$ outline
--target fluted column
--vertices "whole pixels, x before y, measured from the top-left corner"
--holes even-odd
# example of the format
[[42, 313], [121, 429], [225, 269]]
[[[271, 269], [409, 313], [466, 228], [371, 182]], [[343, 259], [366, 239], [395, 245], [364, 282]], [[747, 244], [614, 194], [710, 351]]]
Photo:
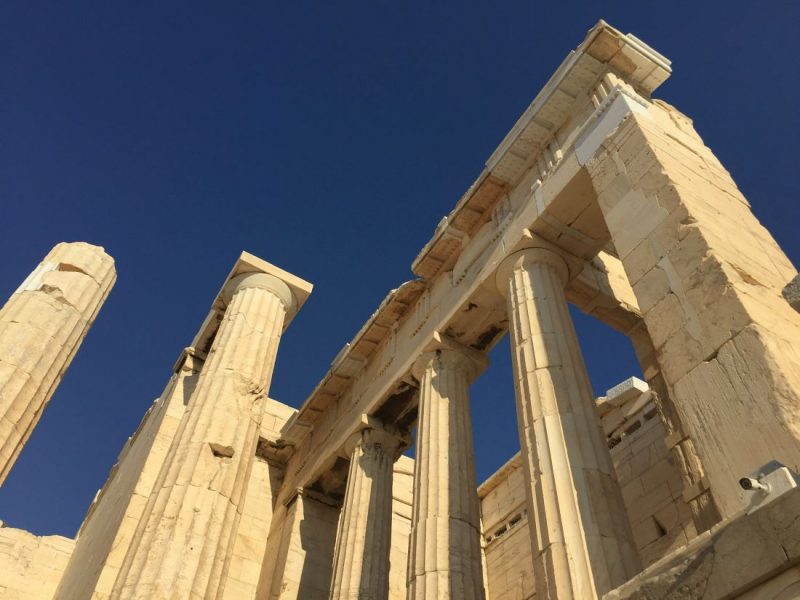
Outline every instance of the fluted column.
[[100, 247], [81, 242], [57, 244], [22, 284], [0, 311], [0, 486], [4, 481], [27, 441], [116, 280], [114, 260]]
[[393, 465], [402, 439], [380, 428], [367, 428], [353, 435], [345, 449], [350, 457], [350, 464], [344, 502], [341, 513], [337, 535], [330, 598], [334, 600], [384, 600], [388, 598], [389, 586], [389, 557], [391, 541]]
[[223, 293], [227, 307], [196, 387], [189, 401], [188, 411], [172, 444], [114, 588], [112, 597], [129, 599], [216, 598], [222, 589], [230, 548], [239, 520], [249, 472], [254, 457], [264, 402], [268, 392], [282, 329], [288, 311], [294, 310], [295, 300], [289, 287], [277, 277], [263, 273], [248, 273], [231, 279]]
[[507, 295], [510, 319], [510, 330], [519, 428], [534, 554], [534, 577], [538, 599], [579, 600], [596, 598], [621, 584], [638, 572], [639, 563], [613, 467], [594, 407], [594, 398], [564, 294], [568, 273], [567, 265], [559, 255], [547, 249], [535, 248], [516, 253], [504, 261], [497, 273], [498, 287]]
[[[458, 599], [458, 600], [484, 599], [480, 538], [480, 509], [477, 493], [469, 400], [469, 384], [477, 372], [476, 360], [470, 356], [479, 354], [469, 349], [457, 350], [451, 344], [419, 357], [413, 370], [420, 383], [419, 408], [414, 484], [414, 494], [408, 575], [409, 579], [408, 598], [414, 600]], [[481, 354], [476, 359], [486, 361]]]

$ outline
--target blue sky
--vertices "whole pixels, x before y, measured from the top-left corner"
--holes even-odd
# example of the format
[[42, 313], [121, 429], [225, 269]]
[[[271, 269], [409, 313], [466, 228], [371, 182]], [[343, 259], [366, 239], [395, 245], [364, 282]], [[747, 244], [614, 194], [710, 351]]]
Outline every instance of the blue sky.
[[[569, 51], [600, 17], [642, 39], [673, 60], [674, 74], [656, 94], [686, 112], [750, 200], [756, 213], [796, 264], [798, 259], [798, 91], [796, 27], [800, 14], [798, 2], [519, 2], [449, 2], [231, 3], [185, 2], [5, 2], [0, 9], [0, 131], [0, 200], [2, 207], [0, 298], [7, 298], [57, 241], [83, 240], [102, 245], [116, 258], [119, 280], [0, 495], [0, 520], [39, 533], [73, 535], [125, 441], [167, 382], [172, 364], [198, 328], [220, 283], [243, 248], [315, 283], [315, 292], [282, 340], [271, 396], [298, 407], [325, 373], [331, 361], [393, 287], [411, 278], [410, 264], [435, 227], [479, 173], [486, 159]], [[472, 388], [478, 479], [483, 480], [518, 449], [507, 340], [491, 353], [492, 366]], [[628, 341], [590, 318], [575, 316], [594, 388], [599, 393], [638, 370]]]

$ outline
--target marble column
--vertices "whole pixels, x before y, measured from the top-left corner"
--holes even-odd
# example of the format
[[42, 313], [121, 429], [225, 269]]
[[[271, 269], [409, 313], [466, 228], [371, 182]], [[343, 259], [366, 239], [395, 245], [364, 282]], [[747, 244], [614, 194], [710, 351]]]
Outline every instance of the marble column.
[[285, 318], [295, 309], [296, 300], [287, 284], [277, 277], [266, 273], [246, 273], [230, 280], [223, 291], [226, 308], [197, 385], [189, 400], [188, 411], [173, 441], [137, 529], [132, 546], [116, 582], [112, 597], [130, 599], [149, 598], [155, 600], [178, 597], [217, 598], [223, 588], [227, 563], [241, 511], [263, 411]]
[[365, 428], [351, 437], [345, 449], [350, 458], [350, 462], [344, 502], [339, 522], [334, 559], [333, 576], [330, 596], [331, 600], [387, 600], [389, 591], [389, 556], [391, 543], [393, 466], [401, 442], [401, 438], [381, 428]]
[[419, 405], [411, 537], [409, 553], [408, 596], [410, 600], [435, 599], [482, 600], [484, 596], [480, 536], [480, 508], [477, 494], [469, 399], [469, 384], [486, 360], [482, 354], [451, 342], [423, 355], [416, 361], [413, 371], [420, 383]]
[[116, 280], [114, 260], [100, 247], [81, 242], [57, 244], [10, 298], [0, 311], [0, 486], [6, 478], [42, 414]]
[[593, 393], [563, 291], [568, 279], [568, 267], [564, 260], [552, 250], [533, 248], [513, 254], [502, 263], [497, 273], [498, 287], [507, 297], [521, 452], [524, 469], [534, 558], [534, 577], [538, 599], [581, 600], [599, 597], [636, 574], [640, 567], [620, 491], [595, 409]]

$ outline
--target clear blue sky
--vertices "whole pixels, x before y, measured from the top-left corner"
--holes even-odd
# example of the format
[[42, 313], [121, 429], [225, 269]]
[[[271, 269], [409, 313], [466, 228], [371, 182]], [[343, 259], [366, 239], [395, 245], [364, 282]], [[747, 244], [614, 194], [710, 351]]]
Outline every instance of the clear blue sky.
[[[35, 532], [73, 535], [124, 443], [167, 381], [173, 362], [199, 326], [222, 279], [243, 248], [315, 283], [315, 292], [282, 340], [271, 396], [298, 407], [389, 289], [412, 277], [409, 265], [438, 223], [478, 174], [485, 160], [565, 56], [599, 18], [636, 35], [673, 60], [674, 75], [656, 94], [685, 111], [749, 197], [754, 211], [796, 263], [798, 259], [798, 152], [800, 80], [795, 62], [800, 6], [796, 1], [662, 2], [271, 2], [47, 2], [11, 0], [0, 6], [0, 131], [0, 195], [2, 206], [0, 297], [7, 298], [56, 241], [84, 240], [104, 246], [117, 260], [118, 282], [0, 495], [0, 520]], [[505, 340], [492, 354], [492, 367], [472, 389], [478, 478], [485, 478], [518, 449], [508, 350]], [[576, 319], [595, 390], [599, 392], [638, 371], [628, 341], [587, 318]]]

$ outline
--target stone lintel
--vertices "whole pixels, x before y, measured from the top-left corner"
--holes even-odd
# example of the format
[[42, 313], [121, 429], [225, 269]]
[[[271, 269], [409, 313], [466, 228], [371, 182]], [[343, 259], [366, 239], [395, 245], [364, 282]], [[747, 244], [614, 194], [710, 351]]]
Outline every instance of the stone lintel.
[[[336, 415], [330, 437], [316, 436], [300, 451], [287, 471], [287, 480], [300, 485], [311, 481], [327, 468], [325, 457], [328, 452], [337, 452], [354, 428], [361, 413], [375, 411], [401, 380], [408, 377], [414, 360], [424, 349], [434, 330], [445, 332], [472, 296], [480, 293], [495, 294], [495, 269], [522, 238], [538, 231], [536, 226], [547, 214], [543, 214], [557, 200], [578, 194], [594, 194], [591, 181], [568, 144], [553, 171], [536, 186], [534, 203], [526, 199], [500, 233], [500, 238], [485, 249], [481, 255], [482, 266], [470, 272], [469, 279], [456, 286], [438, 286], [432, 281], [443, 276], [441, 256], [433, 251], [434, 245], [448, 236], [450, 226], [471, 235], [462, 218], [468, 213], [478, 229], [492, 211], [494, 195], [504, 195], [509, 177], [517, 178], [508, 167], [505, 180], [485, 170], [456, 206], [415, 261], [416, 266], [429, 259], [440, 266], [413, 271], [426, 278], [400, 286], [409, 290], [401, 304], [405, 312], [399, 315], [390, 308], [389, 297], [362, 328], [299, 410], [298, 418], [282, 430], [285, 439], [304, 440], [331, 401], [347, 398], [353, 382], [367, 377], [356, 407], [340, 403], [341, 414]], [[613, 270], [604, 272], [602, 263], [587, 272], [587, 261], [595, 261], [602, 244], [590, 256], [581, 256], [576, 275], [565, 291], [567, 298], [623, 333], [628, 333], [640, 324], [640, 314], [620, 261], [613, 256], [605, 255]], [[585, 53], [583, 63], [570, 72], [573, 93], [596, 90], [598, 81], [613, 67]], [[536, 140], [525, 135], [520, 140], [521, 147], [509, 148], [509, 155], [519, 153], [519, 173], [533, 171], [530, 165], [558, 127], [538, 130]], [[383, 340], [395, 333], [399, 354], [380, 372], [370, 359], [363, 366], [363, 375], [357, 372], [358, 366], [349, 357], [370, 357], [377, 337]], [[527, 195], [534, 183], [525, 179], [508, 189], [508, 194]], [[559, 122], [571, 115], [579, 100], [575, 97], [557, 110]], [[560, 255], [566, 259], [579, 256], [576, 250], [559, 248]], [[420, 326], [412, 332], [407, 316], [418, 314]], [[369, 336], [370, 344], [361, 344], [362, 335], [380, 325], [375, 336]], [[610, 282], [612, 277], [622, 283], [624, 302]], [[398, 327], [390, 331], [383, 319], [386, 313]], [[656, 58], [636, 64], [655, 66]], [[629, 51], [636, 44], [624, 42]], [[598, 31], [613, 29], [603, 24]], [[575, 127], [581, 127], [585, 121], [576, 121]], [[491, 183], [491, 194], [483, 189]], [[588, 107], [591, 103], [588, 95], [584, 100]], [[461, 247], [451, 239], [452, 248]], [[536, 123], [531, 120], [531, 130], [536, 129]]]
[[[512, 186], [537, 155], [547, 155], [548, 146], [556, 132], [569, 117], [575, 105], [586, 96], [604, 73], [612, 72], [646, 98], [671, 75], [671, 61], [631, 34], [625, 34], [601, 20], [588, 31], [583, 42], [567, 56], [507, 135], [488, 159], [485, 167], [475, 182], [458, 202], [452, 212], [441, 221], [432, 238], [421, 251], [412, 265], [412, 272], [430, 280], [444, 265], [437, 266], [436, 248], [441, 240], [451, 236], [450, 229], [455, 227], [461, 212], [477, 203], [485, 182], [490, 180], [498, 186]], [[478, 205], [477, 210], [484, 213], [483, 208]]]
[[303, 420], [299, 410], [289, 418], [281, 430], [281, 437], [279, 441], [283, 441], [290, 445], [298, 445], [301, 441], [313, 428], [313, 423]]
[[[521, 452], [519, 451], [491, 475], [482, 483], [478, 487], [478, 496], [482, 499], [484, 498], [501, 484], [509, 479], [511, 474], [518, 469], [522, 468]], [[524, 500], [520, 502], [524, 505]]]
[[586, 56], [605, 65], [607, 70], [613, 69], [625, 82], [648, 96], [671, 75], [671, 62], [665, 57], [631, 34], [624, 34], [601, 19], [596, 25], [589, 30], [585, 39], [574, 51], [570, 52], [487, 162], [487, 168], [492, 169], [531, 125], [537, 116], [559, 100], [559, 91], [573, 98], [575, 93], [566, 92], [565, 87], [572, 91], [576, 83], [583, 83], [578, 68]]
[[[324, 411], [331, 397], [338, 397], [341, 393], [341, 379], [353, 380], [357, 373], [368, 366], [373, 355], [374, 341], [377, 336], [383, 339], [387, 334], [383, 333], [393, 324], [401, 323], [405, 318], [409, 307], [413, 306], [425, 288], [425, 283], [419, 279], [406, 282], [389, 293], [351, 341], [347, 343], [332, 361], [331, 367], [300, 408], [296, 419], [290, 421], [284, 429], [285, 437], [299, 440], [313, 424], [318, 416]], [[296, 424], [300, 429], [295, 429]]]

